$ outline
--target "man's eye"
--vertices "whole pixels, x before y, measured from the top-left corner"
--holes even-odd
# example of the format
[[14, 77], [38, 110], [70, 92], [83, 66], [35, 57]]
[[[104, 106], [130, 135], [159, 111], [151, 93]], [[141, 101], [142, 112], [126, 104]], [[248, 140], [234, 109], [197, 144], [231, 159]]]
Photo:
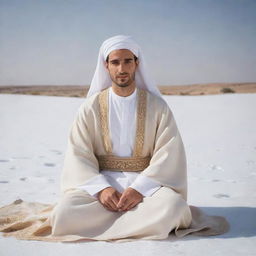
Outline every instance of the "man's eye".
[[118, 61], [112, 61], [111, 64], [116, 65], [120, 64], [119, 63]]

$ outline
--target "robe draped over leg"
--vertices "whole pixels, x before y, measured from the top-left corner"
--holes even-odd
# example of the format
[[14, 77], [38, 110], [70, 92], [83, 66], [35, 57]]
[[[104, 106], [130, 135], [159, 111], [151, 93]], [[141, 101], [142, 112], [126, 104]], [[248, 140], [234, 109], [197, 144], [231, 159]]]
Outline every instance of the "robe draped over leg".
[[108, 240], [128, 238], [135, 239], [163, 239], [167, 238], [169, 233], [176, 227], [183, 228], [189, 227], [192, 219], [190, 210], [184, 199], [180, 195], [168, 188], [162, 187], [150, 197], [144, 197], [143, 201], [131, 210], [124, 212], [112, 212], [107, 210], [100, 204], [98, 200], [91, 196], [87, 192], [80, 190], [69, 190], [62, 197], [52, 213], [51, 218], [52, 234], [58, 236], [68, 234], [78, 235], [83, 237], [98, 240]]

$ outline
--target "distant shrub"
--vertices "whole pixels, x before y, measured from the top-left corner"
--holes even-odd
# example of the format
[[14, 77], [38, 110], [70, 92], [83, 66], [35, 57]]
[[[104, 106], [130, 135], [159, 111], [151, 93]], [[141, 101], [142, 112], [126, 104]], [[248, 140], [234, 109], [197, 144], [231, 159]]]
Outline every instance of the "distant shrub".
[[41, 92], [37, 92], [35, 91], [33, 92], [28, 93], [26, 94], [37, 95], [41, 95]]
[[227, 87], [221, 89], [222, 94], [223, 93], [235, 93], [235, 91], [233, 89], [229, 88], [225, 88]]

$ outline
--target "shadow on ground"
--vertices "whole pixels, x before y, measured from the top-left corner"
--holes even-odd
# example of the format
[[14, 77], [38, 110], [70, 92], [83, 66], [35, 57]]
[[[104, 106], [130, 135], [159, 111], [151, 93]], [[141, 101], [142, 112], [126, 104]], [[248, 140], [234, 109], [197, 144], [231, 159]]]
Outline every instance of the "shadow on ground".
[[[250, 207], [200, 207], [206, 214], [214, 216], [222, 216], [226, 218], [230, 225], [230, 231], [225, 234], [217, 236], [207, 237], [198, 236], [192, 235], [185, 236], [182, 240], [193, 240], [215, 238], [231, 238], [252, 237], [256, 236], [256, 208]], [[174, 240], [181, 240], [175, 237], [174, 235], [170, 235], [169, 239]]]

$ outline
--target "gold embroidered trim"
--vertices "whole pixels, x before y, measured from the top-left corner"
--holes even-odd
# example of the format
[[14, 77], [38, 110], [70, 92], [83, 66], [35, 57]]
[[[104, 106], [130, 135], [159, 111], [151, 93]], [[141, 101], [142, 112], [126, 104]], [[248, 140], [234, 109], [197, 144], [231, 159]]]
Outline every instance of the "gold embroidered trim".
[[107, 153], [108, 154], [112, 154], [112, 147], [110, 139], [108, 121], [108, 108], [109, 110], [108, 101], [108, 89], [104, 90], [99, 94], [100, 118], [101, 130], [103, 141], [104, 146]]
[[[146, 114], [147, 94], [146, 91], [139, 88], [137, 88], [138, 92], [138, 101], [136, 127], [136, 133], [135, 144], [133, 152], [133, 157], [138, 157], [142, 155], [143, 146], [144, 142], [145, 124]], [[103, 141], [104, 146], [107, 153], [111, 155], [112, 153], [112, 148], [109, 130], [109, 123], [108, 112], [109, 114], [108, 98], [109, 88], [107, 88], [100, 93], [99, 96], [100, 116], [101, 130]]]
[[144, 157], [121, 157], [106, 155], [99, 155], [101, 156], [97, 156], [97, 157], [99, 164], [99, 169], [102, 170], [122, 171], [127, 171], [136, 172], [141, 171], [148, 167], [150, 162], [151, 157], [150, 156]]
[[146, 112], [147, 96], [146, 91], [142, 90], [143, 89], [138, 89], [138, 100], [137, 117], [136, 134], [134, 151], [133, 152], [133, 157], [137, 157], [142, 155], [142, 153], [144, 141], [145, 126]]

